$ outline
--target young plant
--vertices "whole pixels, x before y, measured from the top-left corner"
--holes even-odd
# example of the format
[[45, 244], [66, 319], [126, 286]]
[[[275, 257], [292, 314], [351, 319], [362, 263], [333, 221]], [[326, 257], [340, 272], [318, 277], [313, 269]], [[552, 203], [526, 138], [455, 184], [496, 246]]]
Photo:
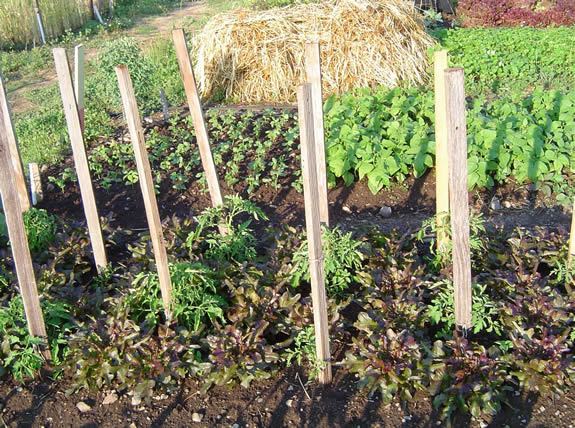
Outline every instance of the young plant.
[[37, 253], [46, 249], [49, 244], [55, 240], [57, 228], [57, 221], [55, 216], [49, 214], [46, 210], [34, 208], [32, 207], [24, 213], [24, 222], [29, 246], [31, 251]]
[[[329, 296], [343, 296], [349, 287], [356, 280], [356, 275], [361, 269], [364, 256], [361, 250], [363, 244], [359, 241], [353, 240], [351, 232], [346, 234], [335, 228], [332, 230], [324, 228], [322, 234], [324, 265], [327, 292]], [[290, 274], [292, 286], [297, 287], [302, 280], [310, 282], [308, 245], [306, 240], [300, 246], [293, 256], [293, 267]]]
[[[455, 324], [454, 299], [454, 291], [453, 282], [449, 280], [444, 280], [436, 283], [430, 288], [434, 296], [429, 306], [428, 314], [432, 323], [443, 327], [437, 335], [448, 337], [452, 335]], [[499, 310], [486, 291], [488, 285], [473, 284], [472, 291], [472, 331], [476, 334], [483, 331], [488, 333], [492, 332], [499, 336], [502, 334], [502, 324], [499, 319]]]
[[[170, 274], [172, 281], [173, 315], [180, 325], [193, 332], [199, 331], [201, 326], [209, 323], [213, 325], [220, 321], [225, 322], [223, 309], [226, 305], [225, 299], [217, 295], [216, 283], [211, 272], [202, 265], [185, 263], [170, 264]], [[127, 297], [126, 304], [135, 320], [139, 321], [146, 320], [149, 326], [157, 325], [162, 316], [163, 310], [158, 277], [157, 273], [148, 273], [140, 272], [133, 281], [134, 291]]]
[[[261, 209], [251, 202], [237, 195], [233, 196], [226, 196], [223, 205], [206, 209], [198, 218], [198, 225], [195, 231], [188, 236], [186, 244], [191, 251], [197, 245], [204, 247], [206, 256], [214, 260], [223, 260], [241, 262], [253, 259], [256, 255], [256, 239], [250, 227], [252, 220], [267, 220], [266, 216]], [[239, 217], [251, 217], [239, 224]], [[221, 233], [218, 228], [225, 232]]]

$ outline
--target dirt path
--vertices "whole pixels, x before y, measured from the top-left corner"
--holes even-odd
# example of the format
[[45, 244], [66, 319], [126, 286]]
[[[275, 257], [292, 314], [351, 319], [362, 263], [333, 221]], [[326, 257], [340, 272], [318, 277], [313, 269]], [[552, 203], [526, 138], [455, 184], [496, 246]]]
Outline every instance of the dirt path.
[[[196, 29], [202, 26], [211, 14], [210, 10], [205, 1], [187, 1], [182, 3], [182, 6], [171, 10], [168, 14], [143, 17], [127, 30], [117, 34], [115, 37], [126, 36], [135, 38], [143, 45], [153, 38], [162, 37], [169, 37], [172, 29], [180, 27]], [[51, 62], [46, 69], [36, 72], [31, 76], [25, 76], [15, 89], [8, 91], [8, 97], [13, 113], [23, 113], [40, 107], [26, 97], [25, 93], [31, 90], [48, 86], [57, 82], [57, 75]], [[94, 60], [99, 52], [99, 48], [86, 48], [86, 61]]]

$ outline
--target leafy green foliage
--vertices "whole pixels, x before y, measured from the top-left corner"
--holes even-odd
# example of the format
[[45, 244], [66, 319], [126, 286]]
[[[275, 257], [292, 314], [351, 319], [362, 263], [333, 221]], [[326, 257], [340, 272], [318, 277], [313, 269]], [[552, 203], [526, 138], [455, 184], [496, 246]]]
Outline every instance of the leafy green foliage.
[[[326, 281], [326, 290], [329, 296], [343, 296], [351, 284], [357, 280], [356, 275], [361, 269], [364, 256], [361, 250], [362, 246], [362, 242], [354, 240], [351, 232], [345, 234], [337, 228], [332, 229], [324, 228], [322, 231], [323, 257], [324, 269]], [[291, 280], [292, 286], [296, 287], [304, 280], [310, 282], [308, 245], [306, 239], [293, 255], [293, 268], [291, 272]]]
[[328, 182], [332, 187], [340, 176], [348, 186], [355, 180], [356, 175], [361, 179], [367, 177], [368, 186], [374, 194], [384, 187], [389, 187], [393, 181], [402, 183], [412, 170], [417, 178], [423, 175], [428, 168], [433, 166], [433, 142], [429, 131], [433, 123], [433, 99], [430, 92], [422, 94], [419, 89], [397, 89], [389, 90], [381, 88], [374, 91], [367, 89], [358, 90], [341, 96], [332, 96], [325, 103], [326, 152], [328, 167]]
[[572, 49], [565, 48], [575, 43], [575, 38], [572, 27], [564, 27], [541, 29], [524, 27], [514, 28], [487, 28], [442, 30], [435, 33], [442, 45], [449, 50], [450, 62], [455, 66], [464, 67], [466, 76], [466, 92], [475, 95], [490, 91], [499, 96], [529, 90], [536, 86], [548, 87], [566, 92], [575, 90], [575, 55]]
[[[433, 324], [438, 324], [443, 327], [439, 335], [446, 336], [451, 336], [455, 325], [454, 292], [453, 281], [445, 280], [432, 285], [431, 290], [433, 297], [429, 306], [429, 315], [430, 319]], [[472, 289], [472, 330], [474, 334], [481, 332], [494, 333], [501, 336], [502, 325], [498, 318], [498, 307], [492, 300], [486, 290], [488, 285], [473, 284]]]
[[[7, 307], [0, 307], [0, 375], [7, 371], [11, 372], [15, 378], [21, 380], [27, 377], [34, 377], [44, 364], [44, 359], [39, 352], [40, 347], [46, 346], [46, 338], [39, 338], [30, 335], [27, 327], [22, 298], [18, 296], [10, 300]], [[52, 363], [57, 366], [68, 353], [68, 336], [74, 329], [71, 313], [71, 306], [63, 301], [53, 300], [42, 300], [41, 305], [48, 335], [47, 339], [52, 358]]]
[[57, 220], [55, 216], [51, 215], [45, 210], [32, 207], [24, 213], [24, 223], [28, 240], [28, 244], [32, 252], [40, 252], [46, 249], [50, 243], [54, 241], [57, 229]]
[[[575, 92], [564, 94], [537, 88], [529, 97], [499, 98], [487, 103], [480, 96], [474, 100], [467, 113], [469, 188], [492, 188], [496, 181], [500, 183], [512, 176], [518, 183], [533, 182], [547, 195], [555, 192], [559, 201], [566, 201], [570, 192], [564, 182], [564, 176], [572, 174], [575, 169], [573, 158], [569, 156], [575, 144], [575, 123], [573, 119]], [[367, 178], [367, 183], [373, 194], [395, 182], [403, 182], [408, 175], [421, 176], [434, 165], [433, 100], [432, 93], [414, 89], [395, 89], [390, 91], [380, 88], [373, 92], [366, 90], [327, 99], [325, 107], [325, 121], [329, 182], [332, 187], [340, 176], [348, 186], [357, 179]]]
[[[223, 298], [217, 295], [216, 283], [211, 272], [202, 265], [185, 263], [170, 264], [170, 274], [172, 282], [172, 292], [173, 304], [171, 309], [174, 317], [180, 325], [191, 331], [196, 332], [209, 322], [213, 325], [219, 321], [225, 321], [223, 312], [226, 302]], [[149, 326], [155, 326], [161, 318], [163, 310], [158, 277], [157, 273], [141, 272], [135, 278], [132, 285], [135, 289], [127, 297], [126, 304], [135, 320], [139, 321], [146, 320]]]
[[[268, 219], [261, 209], [249, 201], [236, 196], [225, 196], [224, 204], [204, 210], [198, 218], [198, 225], [194, 233], [190, 234], [186, 242], [187, 247], [191, 250], [197, 245], [204, 246], [207, 257], [216, 260], [224, 260], [242, 262], [253, 259], [256, 255], [256, 239], [249, 227], [253, 219], [258, 220]], [[243, 215], [251, 217], [237, 225], [237, 218]], [[218, 231], [218, 226], [222, 231]]]

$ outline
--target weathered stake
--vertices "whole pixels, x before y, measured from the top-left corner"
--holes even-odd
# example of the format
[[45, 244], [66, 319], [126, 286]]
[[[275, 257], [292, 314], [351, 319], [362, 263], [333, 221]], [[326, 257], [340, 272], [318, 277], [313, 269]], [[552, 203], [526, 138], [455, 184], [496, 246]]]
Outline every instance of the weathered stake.
[[207, 177], [207, 181], [213, 207], [214, 206], [221, 205], [223, 202], [217, 174], [212, 155], [206, 126], [192, 65], [186, 43], [185, 35], [183, 29], [177, 29], [172, 32], [175, 48], [188, 102], [189, 107], [192, 118], [200, 153], [202, 164]]
[[167, 101], [164, 90], [160, 87], [159, 91], [162, 107], [164, 119], [165, 121], [169, 120], [169, 110]]
[[300, 130], [302, 169], [304, 188], [306, 227], [309, 252], [309, 264], [310, 270], [316, 344], [316, 354], [318, 359], [322, 364], [319, 374], [319, 381], [324, 384], [331, 382], [332, 378], [326, 296], [323, 257], [319, 201], [318, 192], [316, 153], [314, 147], [314, 140], [312, 96], [311, 84], [304, 84], [297, 87], [298, 107]]
[[35, 0], [35, 8], [34, 8], [36, 16], [38, 26], [42, 41], [43, 44], [46, 44], [45, 32], [44, 31], [43, 22], [39, 5], [38, 0]]
[[26, 183], [23, 171], [23, 167], [18, 146], [17, 139], [11, 118], [11, 113], [3, 78], [1, 71], [0, 72], [0, 114], [2, 114], [3, 119], [3, 127], [7, 143], [9, 157], [13, 170], [13, 175], [17, 190], [22, 211], [26, 211], [30, 206], [30, 202], [28, 196]]
[[114, 0], [109, 0], [109, 15], [111, 18], [114, 14]]
[[29, 170], [31, 193], [32, 201], [32, 205], [36, 205], [43, 200], [43, 192], [40, 172], [39, 167], [37, 163], [29, 163]]
[[319, 42], [315, 42], [307, 41], [305, 45], [305, 65], [307, 82], [311, 84], [313, 113], [313, 123], [315, 142], [315, 150], [317, 166], [318, 192], [319, 199], [320, 219], [322, 223], [329, 227], [329, 207], [327, 191], [327, 180], [323, 110], [322, 85], [320, 55], [320, 47]]
[[55, 48], [53, 52], [68, 130], [83, 204], [96, 265], [99, 272], [106, 268], [107, 261], [104, 242], [92, 184], [91, 176], [82, 132], [76, 99], [66, 52], [64, 48]]
[[18, 280], [29, 330], [31, 335], [45, 338], [47, 335], [37, 290], [35, 276], [26, 234], [17, 186], [12, 165], [10, 149], [8, 139], [8, 128], [6, 124], [11, 122], [10, 118], [5, 116], [5, 112], [0, 109], [0, 187], [5, 217]]
[[573, 261], [574, 257], [575, 259], [575, 203], [574, 201], [572, 215], [572, 220], [570, 234], [570, 238], [568, 254], [568, 268], [572, 267]]
[[103, 26], [104, 22], [99, 12], [98, 8], [96, 4], [93, 5], [93, 10], [95, 15], [100, 23], [101, 25], [102, 23]]
[[437, 231], [437, 243], [439, 251], [444, 251], [447, 247], [449, 243], [449, 239], [447, 231], [447, 217], [449, 213], [449, 173], [448, 160], [446, 110], [445, 85], [445, 79], [444, 72], [448, 67], [446, 50], [435, 51], [434, 58], [435, 107], [435, 130], [436, 164], [436, 209]]
[[84, 66], [85, 62], [85, 51], [84, 47], [82, 44], [75, 46], [74, 79], [74, 87], [75, 93], [82, 133], [84, 136], [85, 128], [85, 108], [84, 104], [85, 92], [85, 70]]
[[467, 152], [467, 137], [465, 111], [464, 72], [463, 68], [449, 68], [444, 71], [447, 106], [447, 140], [449, 156], [449, 186], [453, 256], [453, 273], [456, 326], [465, 330], [472, 327], [472, 296], [470, 246], [470, 234], [468, 196]]
[[163, 304], [167, 319], [171, 319], [171, 299], [172, 287], [160, 216], [154, 189], [154, 183], [145, 143], [144, 135], [138, 108], [129, 71], [126, 66], [118, 66], [116, 71], [125, 114], [134, 151], [140, 184], [144, 201], [145, 209], [151, 237], [158, 274]]

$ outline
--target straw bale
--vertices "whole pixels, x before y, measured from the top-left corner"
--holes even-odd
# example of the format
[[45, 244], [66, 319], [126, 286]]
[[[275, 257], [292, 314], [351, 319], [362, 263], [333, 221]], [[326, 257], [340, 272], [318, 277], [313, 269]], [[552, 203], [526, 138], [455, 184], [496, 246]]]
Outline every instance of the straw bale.
[[336, 0], [312, 4], [303, 4], [264, 11], [236, 10], [220, 14], [209, 21], [195, 40], [196, 70], [199, 86], [205, 98], [210, 98], [224, 89], [226, 98], [239, 102], [283, 102], [295, 100], [295, 87], [304, 81], [304, 45], [306, 40], [320, 40], [324, 96], [344, 92], [355, 87], [372, 87], [380, 85], [394, 87], [400, 84], [415, 85], [424, 83], [427, 79], [428, 56], [426, 50], [433, 45], [433, 40], [426, 32], [421, 18], [410, 0]]

